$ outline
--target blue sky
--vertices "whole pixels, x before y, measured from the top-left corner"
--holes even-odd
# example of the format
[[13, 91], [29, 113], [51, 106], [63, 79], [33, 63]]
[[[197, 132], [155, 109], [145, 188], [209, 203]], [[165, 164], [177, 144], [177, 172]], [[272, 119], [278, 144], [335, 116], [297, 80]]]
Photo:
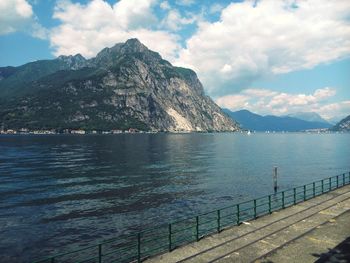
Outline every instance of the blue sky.
[[135, 37], [175, 65], [189, 67], [196, 71], [206, 91], [220, 106], [236, 110], [245, 108], [257, 113], [281, 115], [301, 111], [314, 111], [329, 119], [339, 119], [350, 114], [350, 2], [346, 0], [331, 1], [325, 0], [284, 0], [280, 1], [264, 0], [257, 1], [161, 0], [79, 0], [2, 0], [0, 4], [0, 66], [16, 66], [32, 61], [43, 59], [52, 59], [61, 54], [66, 55], [80, 53], [87, 58], [93, 57], [102, 48]]

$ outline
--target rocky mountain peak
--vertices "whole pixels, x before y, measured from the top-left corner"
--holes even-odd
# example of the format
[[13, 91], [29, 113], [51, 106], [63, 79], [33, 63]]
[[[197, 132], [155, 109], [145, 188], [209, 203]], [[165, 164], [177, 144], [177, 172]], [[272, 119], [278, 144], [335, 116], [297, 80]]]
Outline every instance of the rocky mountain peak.
[[57, 60], [64, 62], [70, 69], [75, 70], [88, 66], [88, 63], [86, 59], [80, 54], [75, 54], [77, 55], [70, 55], [68, 56], [62, 55], [57, 58]]
[[108, 48], [108, 47], [103, 49], [97, 54], [96, 59], [98, 60], [103, 59], [107, 56], [117, 57], [123, 54], [138, 53], [146, 52], [150, 50], [137, 39], [133, 38], [128, 40], [124, 43], [118, 43], [113, 46], [114, 47]]
[[148, 48], [144, 45], [136, 38], [134, 38], [127, 40], [122, 46], [121, 50], [128, 53], [133, 53], [144, 52], [148, 51]]
[[91, 64], [100, 67], [107, 68], [118, 63], [118, 61], [124, 58], [135, 58], [144, 60], [150, 62], [156, 62], [162, 60], [161, 56], [156, 52], [150, 50], [137, 39], [133, 38], [128, 40], [124, 43], [119, 43], [110, 48], [105, 48], [98, 53], [95, 58], [90, 60]]
[[[55, 129], [122, 130], [133, 129], [159, 131], [232, 131], [238, 130], [238, 125], [224, 114], [221, 110], [204, 92], [203, 88], [194, 71], [185, 68], [175, 67], [165, 60], [156, 52], [150, 50], [137, 39], [131, 39], [123, 43], [117, 44], [110, 48], [105, 48], [94, 58], [87, 60], [80, 55], [70, 56], [60, 56], [57, 60], [39, 61], [32, 65], [26, 65], [15, 69], [16, 93], [14, 91], [11, 77], [0, 82], [0, 86], [11, 91], [7, 98], [7, 102], [0, 105], [0, 121], [4, 122], [5, 128], [18, 128], [39, 129], [44, 127]], [[29, 81], [27, 76], [32, 77]], [[26, 74], [30, 70], [31, 74]]]

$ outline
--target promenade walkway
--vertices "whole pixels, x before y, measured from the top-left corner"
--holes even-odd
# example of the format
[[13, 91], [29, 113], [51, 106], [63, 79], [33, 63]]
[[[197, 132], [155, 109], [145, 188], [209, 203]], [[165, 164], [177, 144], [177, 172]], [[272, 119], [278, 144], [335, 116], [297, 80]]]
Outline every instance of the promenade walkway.
[[230, 227], [217, 234], [206, 237], [197, 242], [178, 248], [173, 251], [145, 260], [149, 263], [196, 262], [295, 262], [350, 262], [350, 184], [341, 188], [309, 200], [248, 222], [244, 222], [239, 226]]

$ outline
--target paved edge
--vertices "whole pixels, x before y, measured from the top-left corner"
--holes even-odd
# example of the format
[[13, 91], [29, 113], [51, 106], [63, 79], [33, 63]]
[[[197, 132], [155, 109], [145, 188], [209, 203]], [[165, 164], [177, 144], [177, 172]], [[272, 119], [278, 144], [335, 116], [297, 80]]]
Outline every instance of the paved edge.
[[[225, 229], [221, 233], [208, 236], [197, 242], [180, 247], [171, 252], [156, 256], [145, 261], [148, 262], [191, 262], [207, 262], [212, 260], [205, 256], [205, 254], [210, 255], [216, 248], [221, 246], [226, 243], [234, 242], [239, 243], [247, 243], [251, 238], [254, 244], [255, 243], [264, 239], [265, 237], [258, 240], [253, 236], [257, 236], [263, 229], [282, 222], [288, 221], [289, 218], [294, 217], [300, 213], [308, 213], [314, 211], [315, 209], [316, 213], [311, 213], [311, 216], [322, 217], [323, 216], [320, 211], [328, 209], [347, 199], [348, 201], [350, 197], [350, 185], [348, 185], [298, 204], [262, 217], [240, 226], [235, 226]], [[350, 209], [350, 200], [349, 202], [349, 206], [340, 209], [336, 214], [330, 215], [334, 217]], [[251, 255], [251, 260], [244, 260], [241, 262], [248, 262], [256, 258], [260, 258], [265, 255]], [[223, 257], [216, 257], [215, 262], [225, 258], [225, 253]], [[271, 249], [276, 251], [278, 246], [276, 245]], [[296, 222], [293, 222], [286, 227], [292, 226]], [[279, 245], [283, 248], [283, 243]], [[328, 207], [324, 205], [329, 203]], [[330, 219], [327, 217], [326, 221]], [[269, 252], [270, 248], [265, 254]], [[242, 249], [241, 247], [236, 250]], [[301, 220], [305, 220], [303, 217]], [[247, 246], [249, 246], [249, 241]]]

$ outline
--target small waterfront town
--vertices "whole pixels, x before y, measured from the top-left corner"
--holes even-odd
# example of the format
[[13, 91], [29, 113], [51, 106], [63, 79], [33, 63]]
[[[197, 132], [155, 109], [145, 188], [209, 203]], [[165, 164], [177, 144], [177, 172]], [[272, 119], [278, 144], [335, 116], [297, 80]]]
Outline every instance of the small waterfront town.
[[155, 133], [153, 132], [146, 132], [131, 128], [127, 130], [109, 130], [99, 131], [95, 130], [89, 131], [78, 129], [71, 129], [57, 130], [53, 129], [47, 130], [31, 130], [24, 128], [18, 130], [10, 129], [6, 130], [0, 129], [0, 134], [33, 134], [37, 135], [58, 134], [77, 134], [81, 135], [88, 134], [111, 134], [132, 133]]

